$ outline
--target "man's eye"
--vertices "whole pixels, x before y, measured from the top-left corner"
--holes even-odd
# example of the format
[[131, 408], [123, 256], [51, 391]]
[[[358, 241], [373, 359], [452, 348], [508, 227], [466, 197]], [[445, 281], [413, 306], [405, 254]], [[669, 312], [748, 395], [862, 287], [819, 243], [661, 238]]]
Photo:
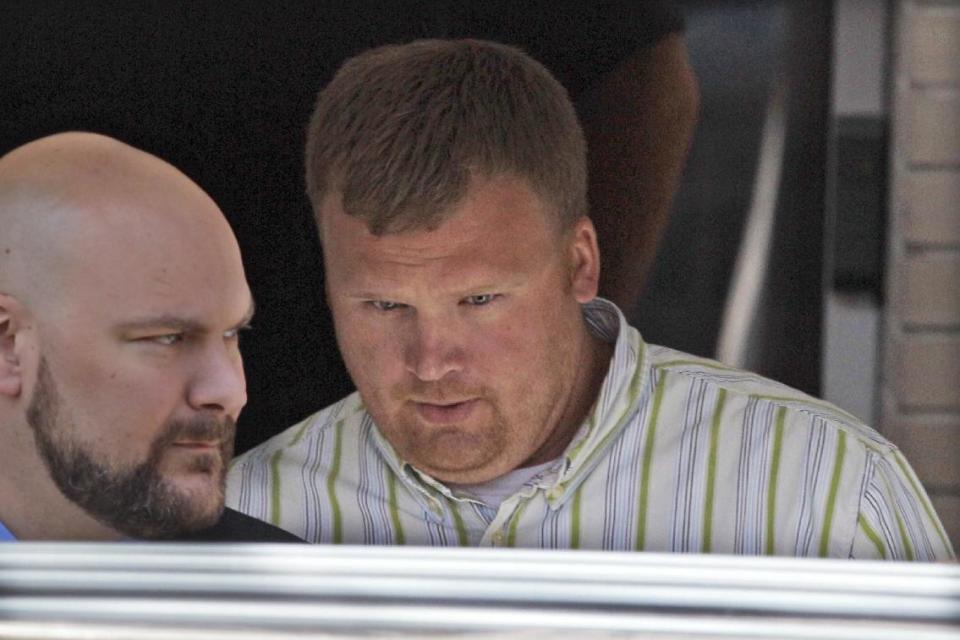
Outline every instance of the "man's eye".
[[246, 324], [239, 327], [226, 331], [223, 335], [225, 339], [230, 340], [235, 340], [239, 338], [240, 333], [251, 329], [253, 327], [249, 324]]
[[466, 304], [474, 306], [481, 306], [486, 305], [493, 301], [497, 296], [497, 294], [480, 294], [466, 297], [464, 301]]
[[163, 346], [172, 346], [183, 341], [184, 337], [183, 334], [176, 333], [174, 334], [166, 334], [148, 337], [147, 340]]
[[379, 300], [373, 300], [368, 302], [376, 309], [380, 311], [392, 311], [400, 308], [404, 306], [403, 304], [389, 301]]

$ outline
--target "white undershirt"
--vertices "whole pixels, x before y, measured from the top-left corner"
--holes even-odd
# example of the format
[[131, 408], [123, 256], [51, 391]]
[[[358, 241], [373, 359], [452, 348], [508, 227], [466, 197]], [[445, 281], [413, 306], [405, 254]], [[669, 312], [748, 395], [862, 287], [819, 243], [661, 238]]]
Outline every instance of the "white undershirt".
[[475, 497], [491, 508], [497, 509], [503, 501], [518, 492], [527, 482], [553, 465], [557, 460], [551, 460], [541, 464], [516, 469], [504, 475], [484, 483], [476, 484], [456, 484], [448, 483], [449, 487], [469, 494]]

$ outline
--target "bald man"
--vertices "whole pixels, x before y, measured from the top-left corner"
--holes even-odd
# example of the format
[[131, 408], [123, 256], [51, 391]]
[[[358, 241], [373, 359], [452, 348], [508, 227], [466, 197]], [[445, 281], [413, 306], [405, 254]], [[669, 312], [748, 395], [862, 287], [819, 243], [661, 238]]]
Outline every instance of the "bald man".
[[237, 333], [250, 322], [254, 307], [234, 235], [216, 204], [181, 172], [157, 158], [112, 139], [88, 133], [64, 133], [29, 143], [0, 158], [0, 538], [19, 540], [107, 540], [127, 538], [290, 539], [283, 531], [223, 509], [225, 468], [233, 453], [234, 424], [247, 398]]

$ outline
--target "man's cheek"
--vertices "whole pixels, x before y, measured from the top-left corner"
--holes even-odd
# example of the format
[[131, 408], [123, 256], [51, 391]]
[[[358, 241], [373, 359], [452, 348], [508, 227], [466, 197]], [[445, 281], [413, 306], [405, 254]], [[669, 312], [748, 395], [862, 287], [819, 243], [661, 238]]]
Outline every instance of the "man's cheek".
[[352, 350], [358, 357], [362, 357], [366, 362], [370, 362], [380, 357], [385, 346], [385, 340], [379, 333], [371, 328], [359, 323], [349, 329], [349, 338]]
[[342, 335], [340, 347], [351, 375], [358, 385], [378, 383], [390, 367], [390, 362], [392, 351], [389, 341], [383, 339], [374, 332], [367, 330], [359, 323], [347, 329]]
[[364, 324], [361, 319], [354, 317], [353, 314], [335, 312], [335, 326], [338, 345], [345, 358], [348, 358], [355, 354], [359, 354], [369, 350], [369, 344], [372, 340], [372, 333]]

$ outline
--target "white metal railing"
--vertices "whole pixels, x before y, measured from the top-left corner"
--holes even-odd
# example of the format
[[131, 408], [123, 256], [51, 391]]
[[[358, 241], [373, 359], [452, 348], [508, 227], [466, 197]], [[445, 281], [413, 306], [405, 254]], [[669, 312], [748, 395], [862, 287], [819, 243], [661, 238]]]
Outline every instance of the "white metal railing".
[[595, 637], [583, 634], [630, 634], [658, 638], [953, 638], [960, 637], [960, 565], [641, 553], [242, 544], [72, 543], [15, 543], [0, 546], [0, 638], [138, 638], [171, 637], [186, 640], [187, 630], [205, 638], [233, 629], [254, 630], [265, 638], [304, 633], [354, 637], [376, 632], [418, 637], [422, 634], [502, 634], [550, 632], [552, 637]]

